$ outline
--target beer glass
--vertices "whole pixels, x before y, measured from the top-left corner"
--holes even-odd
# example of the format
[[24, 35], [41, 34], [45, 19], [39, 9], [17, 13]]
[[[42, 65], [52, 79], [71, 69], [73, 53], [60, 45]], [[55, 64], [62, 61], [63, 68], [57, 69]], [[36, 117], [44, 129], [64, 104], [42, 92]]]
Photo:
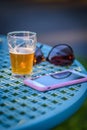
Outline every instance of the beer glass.
[[33, 65], [34, 51], [35, 53], [36, 43], [37, 41], [36, 34], [35, 32], [23, 31], [16, 31], [12, 32], [9, 32], [7, 35], [9, 50], [11, 63], [12, 69], [12, 74], [15, 76], [30, 75], [32, 71]]

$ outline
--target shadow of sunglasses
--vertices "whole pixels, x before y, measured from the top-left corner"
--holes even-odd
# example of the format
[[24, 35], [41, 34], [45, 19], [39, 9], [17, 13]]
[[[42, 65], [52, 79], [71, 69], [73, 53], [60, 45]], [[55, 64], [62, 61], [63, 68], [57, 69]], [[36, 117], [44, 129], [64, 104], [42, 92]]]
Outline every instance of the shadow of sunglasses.
[[36, 49], [34, 57], [34, 65], [37, 64], [38, 64], [43, 61], [47, 61], [51, 63], [52, 64], [62, 66], [67, 66], [72, 64], [75, 58], [74, 53], [72, 47], [67, 44], [57, 44], [59, 45], [55, 45], [50, 51], [47, 57], [45, 58], [43, 53], [41, 49], [43, 46], [42, 44], [40, 47], [36, 47]]

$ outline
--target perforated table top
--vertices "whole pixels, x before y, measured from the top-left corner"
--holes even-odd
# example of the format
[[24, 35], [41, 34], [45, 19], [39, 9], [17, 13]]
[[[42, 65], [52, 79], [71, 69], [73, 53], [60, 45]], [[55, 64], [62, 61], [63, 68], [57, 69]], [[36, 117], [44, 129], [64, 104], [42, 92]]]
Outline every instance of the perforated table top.
[[[87, 83], [84, 83], [67, 87], [62, 88], [53, 90], [46, 92], [40, 92], [24, 85], [22, 79], [16, 78], [11, 78], [11, 71], [9, 55], [7, 47], [7, 40], [5, 36], [1, 36], [0, 38], [2, 39], [0, 45], [0, 130], [23, 130], [44, 129], [53, 128], [54, 126], [59, 124], [69, 117], [76, 111], [77, 111], [82, 104], [86, 97], [87, 91]], [[60, 71], [66, 68], [63, 67], [55, 66], [47, 62], [42, 62], [41, 64], [34, 66], [33, 72], [31, 76], [43, 75], [49, 73]], [[75, 69], [78, 71], [85, 72], [85, 70], [81, 64], [77, 61], [75, 61], [72, 66], [68, 67], [71, 69]], [[43, 53], [44, 51], [45, 56], [47, 55], [51, 47], [46, 45], [44, 45], [42, 49]], [[40, 45], [38, 42], [38, 46]]]

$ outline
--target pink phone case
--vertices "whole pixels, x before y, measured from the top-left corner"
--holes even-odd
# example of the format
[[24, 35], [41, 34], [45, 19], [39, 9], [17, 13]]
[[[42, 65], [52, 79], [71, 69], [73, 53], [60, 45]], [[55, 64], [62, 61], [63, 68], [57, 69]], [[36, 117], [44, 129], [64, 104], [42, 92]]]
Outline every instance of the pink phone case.
[[[40, 91], [46, 91], [54, 89], [63, 87], [76, 84], [80, 83], [85, 82], [87, 81], [87, 75], [74, 71], [68, 70], [69, 73], [70, 72], [73, 74], [77, 74], [78, 76], [82, 76], [82, 78], [78, 79], [70, 80], [72, 81], [67, 81], [67, 79], [66, 77], [66, 81], [62, 82], [62, 81], [61, 79], [61, 83], [58, 83], [50, 85], [45, 85], [38, 82], [33, 79], [33, 80], [28, 78], [24, 80], [24, 84], [33, 88]], [[43, 76], [39, 76], [41, 77], [38, 77], [39, 81], [40, 81]], [[45, 75], [45, 79], [46, 78], [51, 75]], [[63, 72], [67, 72], [68, 71], [63, 71]]]

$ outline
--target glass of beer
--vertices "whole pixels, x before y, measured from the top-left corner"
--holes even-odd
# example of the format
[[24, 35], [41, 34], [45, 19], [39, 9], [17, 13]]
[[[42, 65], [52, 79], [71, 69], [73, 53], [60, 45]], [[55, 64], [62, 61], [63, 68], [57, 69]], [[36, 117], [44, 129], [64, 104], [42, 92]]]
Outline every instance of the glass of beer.
[[17, 76], [23, 76], [30, 75], [32, 71], [33, 65], [34, 54], [36, 46], [37, 41], [36, 34], [35, 32], [23, 31], [15, 31], [13, 32], [9, 32], [7, 35], [9, 50], [11, 62], [12, 70], [12, 75]]

